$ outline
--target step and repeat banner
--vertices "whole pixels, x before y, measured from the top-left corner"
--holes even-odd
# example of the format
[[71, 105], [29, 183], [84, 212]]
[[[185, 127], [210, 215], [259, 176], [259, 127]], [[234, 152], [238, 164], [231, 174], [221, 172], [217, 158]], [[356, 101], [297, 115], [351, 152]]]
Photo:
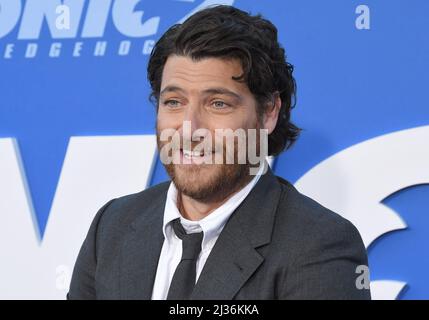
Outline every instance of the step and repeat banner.
[[288, 61], [294, 65], [298, 89], [297, 104], [293, 112], [293, 121], [304, 130], [295, 147], [275, 159], [272, 165], [276, 173], [292, 182], [300, 191], [347, 218], [357, 226], [368, 249], [373, 299], [429, 299], [429, 293], [429, 136], [429, 1], [381, 0], [377, 1], [331, 0], [324, 1], [170, 0], [0, 0], [0, 299], [64, 299], [77, 253], [96, 211], [111, 198], [136, 192], [168, 179], [156, 152], [155, 109], [148, 99], [149, 87], [146, 77], [148, 57], [155, 42], [172, 24], [179, 23], [198, 10], [212, 4], [230, 4], [254, 14], [261, 13], [278, 27], [280, 41], [286, 50]]

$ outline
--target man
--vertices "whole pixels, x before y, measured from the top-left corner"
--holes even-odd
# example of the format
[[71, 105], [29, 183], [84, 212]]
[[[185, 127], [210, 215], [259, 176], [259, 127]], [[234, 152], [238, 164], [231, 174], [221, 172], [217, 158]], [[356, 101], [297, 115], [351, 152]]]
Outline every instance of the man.
[[[358, 265], [367, 265], [366, 252], [358, 231], [351, 223], [300, 193], [288, 182], [274, 175], [264, 159], [258, 167], [249, 156], [244, 163], [237, 161], [244, 148], [234, 148], [231, 162], [225, 161], [231, 153], [216, 130], [246, 131], [245, 141], [249, 142], [248, 157], [252, 145], [263, 157], [263, 132], [268, 133], [268, 155], [274, 156], [291, 146], [299, 134], [299, 129], [289, 121], [295, 95], [295, 82], [292, 74], [293, 68], [285, 59], [284, 49], [279, 45], [275, 26], [260, 16], [253, 16], [230, 6], [215, 6], [196, 13], [182, 24], [171, 27], [156, 44], [149, 60], [148, 76], [157, 110], [157, 137], [161, 158], [172, 181], [163, 183], [138, 193], [111, 200], [98, 211], [80, 251], [75, 267], [68, 298], [76, 299], [371, 299], [369, 290], [356, 285]], [[171, 134], [165, 139], [165, 132], [178, 134], [179, 139], [174, 143]], [[250, 139], [249, 131], [257, 129], [257, 139]], [[238, 147], [238, 135], [233, 137], [233, 146]]]

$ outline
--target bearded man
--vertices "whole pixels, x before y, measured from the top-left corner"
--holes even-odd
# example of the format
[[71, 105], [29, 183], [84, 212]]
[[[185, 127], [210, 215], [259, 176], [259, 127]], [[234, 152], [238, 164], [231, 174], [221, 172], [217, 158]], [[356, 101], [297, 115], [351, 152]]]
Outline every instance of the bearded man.
[[259, 15], [253, 16], [232, 6], [214, 6], [195, 13], [182, 24], [172, 26], [157, 42], [151, 54], [148, 66], [148, 77], [152, 90], [151, 97], [156, 106], [158, 146], [162, 161], [171, 180], [139, 192], [109, 201], [97, 213], [80, 251], [74, 270], [68, 299], [154, 299], [158, 300], [221, 299], [370, 299], [369, 287], [357, 285], [357, 269], [367, 265], [367, 255], [359, 233], [350, 222], [297, 191], [287, 180], [274, 176], [265, 156], [275, 156], [292, 146], [301, 131], [291, 121], [296, 89], [292, 65], [286, 61], [285, 52], [277, 38], [277, 28], [270, 22]]

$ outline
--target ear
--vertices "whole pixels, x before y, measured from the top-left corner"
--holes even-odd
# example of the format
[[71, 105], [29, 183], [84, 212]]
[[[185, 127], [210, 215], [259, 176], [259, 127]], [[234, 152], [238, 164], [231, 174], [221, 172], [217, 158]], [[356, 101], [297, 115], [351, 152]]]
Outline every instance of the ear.
[[277, 91], [273, 93], [272, 99], [268, 104], [265, 112], [263, 118], [263, 123], [264, 129], [268, 129], [268, 134], [271, 134], [274, 130], [277, 124], [279, 112], [281, 107], [281, 100], [280, 95], [278, 91]]

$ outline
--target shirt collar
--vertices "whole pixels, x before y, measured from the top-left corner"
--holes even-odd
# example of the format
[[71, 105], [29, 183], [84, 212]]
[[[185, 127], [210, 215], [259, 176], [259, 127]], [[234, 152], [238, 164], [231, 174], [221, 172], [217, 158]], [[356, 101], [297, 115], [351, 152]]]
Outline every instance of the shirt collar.
[[182, 225], [188, 233], [204, 231], [204, 235], [202, 244], [203, 248], [211, 240], [219, 235], [231, 215], [234, 211], [244, 200], [256, 184], [263, 173], [265, 173], [265, 166], [269, 166], [265, 161], [260, 167], [257, 174], [255, 176], [248, 184], [230, 198], [223, 204], [204, 218], [198, 221], [193, 221], [183, 218], [177, 206], [177, 199], [178, 191], [173, 182], [171, 182], [167, 193], [166, 202], [164, 213], [163, 226], [163, 232], [165, 239], [169, 239], [167, 236], [167, 227], [169, 223], [177, 218], [180, 218]]

